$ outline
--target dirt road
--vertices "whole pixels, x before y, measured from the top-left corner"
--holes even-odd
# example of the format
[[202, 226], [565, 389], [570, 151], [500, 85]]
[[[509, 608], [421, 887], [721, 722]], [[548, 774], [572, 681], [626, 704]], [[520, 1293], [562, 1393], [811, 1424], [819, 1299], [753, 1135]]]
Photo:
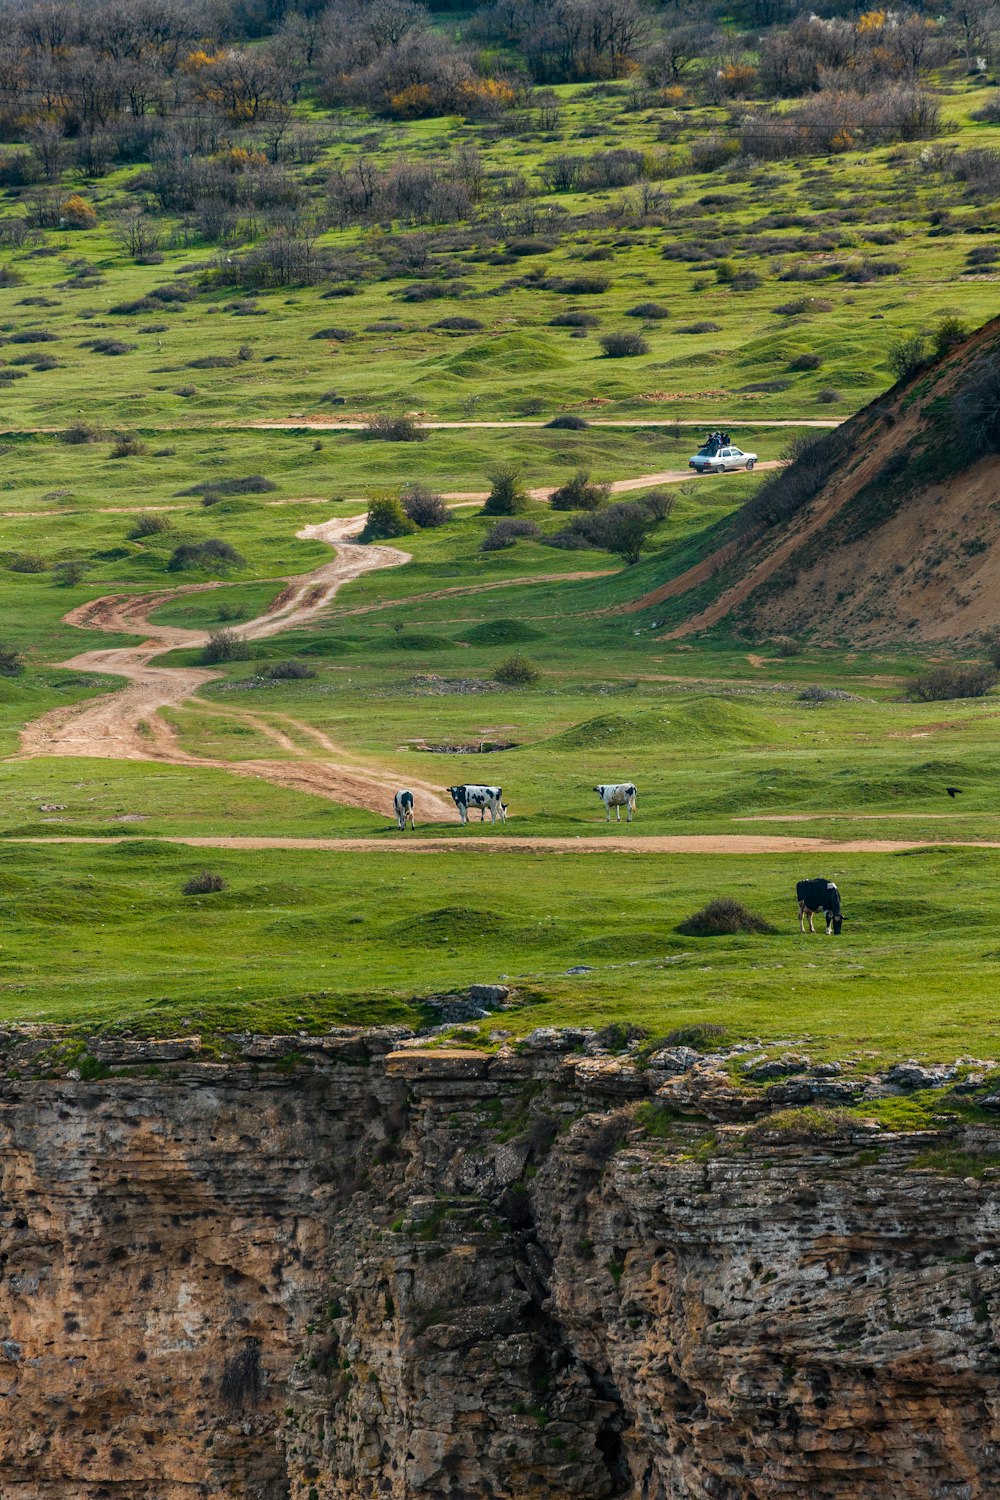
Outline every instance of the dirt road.
[[[896, 839], [865, 839], [833, 840], [806, 837], [754, 835], [590, 835], [559, 837], [512, 836], [499, 829], [494, 833], [437, 837], [391, 834], [382, 837], [304, 838], [274, 836], [166, 836], [161, 841], [199, 848], [243, 850], [290, 850], [344, 852], [446, 853], [470, 848], [491, 853], [611, 853], [731, 855], [832, 854], [893, 854], [919, 848], [1000, 848], [1000, 840], [917, 841]], [[2, 839], [3, 843], [66, 843], [103, 844], [128, 842], [127, 838], [56, 835], [51, 838], [37, 837]]]
[[[230, 762], [193, 755], [181, 748], [175, 732], [159, 712], [187, 701], [219, 673], [200, 667], [156, 667], [156, 658], [177, 647], [202, 647], [208, 633], [150, 623], [148, 613], [186, 589], [154, 593], [105, 596], [67, 614], [66, 621], [82, 628], [149, 634], [144, 644], [82, 652], [61, 666], [124, 677], [129, 685], [120, 692], [52, 711], [23, 729], [20, 756], [76, 756], [149, 761], [215, 768], [312, 793], [386, 815], [403, 777], [390, 767], [360, 761], [309, 726], [294, 723], [298, 737], [271, 734], [289, 759]], [[389, 546], [356, 544], [351, 540], [363, 526], [363, 517], [352, 517], [304, 527], [297, 535], [320, 540], [337, 549], [332, 561], [290, 581], [264, 614], [240, 626], [240, 634], [251, 639], [265, 638], [312, 621], [345, 583], [375, 569], [397, 566], [409, 560], [409, 554]], [[426, 815], [437, 821], [455, 821], [457, 811], [437, 786], [408, 776], [405, 784], [418, 793]], [[312, 750], [302, 748], [301, 739], [312, 741]]]

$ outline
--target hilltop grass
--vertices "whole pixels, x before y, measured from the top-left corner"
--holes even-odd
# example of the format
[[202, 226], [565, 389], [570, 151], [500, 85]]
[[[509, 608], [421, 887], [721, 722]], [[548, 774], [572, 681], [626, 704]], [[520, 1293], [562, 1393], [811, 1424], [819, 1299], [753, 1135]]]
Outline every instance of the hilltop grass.
[[[838, 941], [798, 935], [793, 888], [802, 860], [770, 857], [666, 860], [638, 855], [479, 854], [463, 856], [459, 893], [450, 856], [196, 850], [135, 839], [111, 848], [3, 846], [0, 873], [6, 932], [0, 962], [4, 1017], [101, 1025], [128, 1019], [144, 1028], [258, 1026], [264, 1029], [415, 1018], [420, 995], [504, 976], [522, 985], [535, 1002], [502, 1018], [517, 1033], [536, 1025], [628, 1019], [658, 1034], [689, 1022], [722, 1022], [732, 1035], [808, 1036], [819, 1056], [861, 1046], [873, 1056], [918, 1053], [929, 1057], [995, 1053], [999, 1028], [990, 1003], [997, 954], [988, 893], [1000, 869], [997, 851], [969, 851], [962, 857], [967, 879], [955, 892], [953, 855], [915, 859], [840, 856], [835, 873], [851, 893], [852, 933]], [[751, 901], [780, 931], [754, 938], [683, 939], [673, 930], [678, 920], [721, 889]], [[229, 889], [203, 898], [181, 895], [183, 882], [205, 867], [223, 875]], [[595, 903], [596, 887], [615, 893]]]

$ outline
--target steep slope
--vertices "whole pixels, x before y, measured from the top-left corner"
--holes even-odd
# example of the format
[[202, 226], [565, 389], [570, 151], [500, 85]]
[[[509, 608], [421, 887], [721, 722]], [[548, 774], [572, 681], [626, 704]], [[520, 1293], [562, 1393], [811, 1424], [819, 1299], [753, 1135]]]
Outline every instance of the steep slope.
[[704, 562], [638, 603], [640, 608], [698, 587], [718, 566], [727, 582], [714, 602], [691, 616], [672, 633], [678, 637], [707, 629], [727, 618], [761, 632], [805, 632], [862, 646], [897, 641], [964, 642], [1000, 625], [1000, 350], [1000, 322], [997, 318], [871, 405], [836, 432], [823, 437], [779, 476], [767, 481], [737, 519], [742, 544]]

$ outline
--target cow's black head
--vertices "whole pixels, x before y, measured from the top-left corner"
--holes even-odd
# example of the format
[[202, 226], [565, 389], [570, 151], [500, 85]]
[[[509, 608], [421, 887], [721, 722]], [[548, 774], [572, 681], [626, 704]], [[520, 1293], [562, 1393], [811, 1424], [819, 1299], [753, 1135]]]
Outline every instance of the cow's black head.
[[832, 930], [832, 935], [840, 935], [844, 918], [838, 911], [837, 913], [827, 913], [829, 926]]

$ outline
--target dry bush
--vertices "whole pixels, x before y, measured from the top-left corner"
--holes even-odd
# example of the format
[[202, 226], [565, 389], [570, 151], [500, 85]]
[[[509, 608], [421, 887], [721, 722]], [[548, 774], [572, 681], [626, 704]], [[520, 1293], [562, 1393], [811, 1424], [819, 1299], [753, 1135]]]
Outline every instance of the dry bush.
[[587, 429], [590, 425], [584, 417], [571, 413], [564, 413], [557, 416], [545, 424], [548, 429], [578, 431]]
[[409, 519], [421, 528], [434, 528], [449, 522], [450, 512], [441, 494], [420, 483], [413, 483], [404, 490], [400, 498], [403, 510]]
[[747, 934], [771, 934], [776, 930], [762, 917], [751, 911], [734, 897], [716, 898], [677, 926], [677, 931], [687, 936], [702, 937]]
[[498, 521], [485, 536], [480, 546], [480, 550], [488, 552], [502, 550], [515, 545], [519, 539], [535, 539], [541, 536], [541, 529], [535, 522], [521, 518], [511, 518]]
[[129, 539], [138, 540], [172, 531], [172, 523], [167, 516], [153, 512], [140, 512], [137, 516], [127, 535]]
[[984, 697], [1000, 679], [1000, 673], [991, 665], [962, 665], [956, 664], [938, 667], [927, 673], [912, 680], [908, 688], [908, 696], [919, 701], [940, 701]]
[[514, 653], [498, 665], [494, 673], [494, 679], [506, 686], [519, 687], [532, 685], [540, 679], [541, 671], [534, 661], [519, 653]]
[[183, 895], [199, 895], [222, 892], [227, 889], [227, 883], [224, 878], [217, 874], [206, 870], [189, 878], [182, 887]]
[[429, 434], [426, 429], [418, 425], [414, 419], [406, 415], [378, 414], [369, 419], [361, 436], [370, 439], [397, 442], [424, 441]]
[[649, 353], [650, 347], [648, 342], [640, 333], [627, 330], [606, 333], [599, 340], [607, 358], [620, 358], [640, 356]]
[[202, 649], [201, 660], [203, 664], [212, 665], [230, 661], [250, 659], [251, 653], [250, 645], [244, 638], [234, 631], [224, 628], [211, 633], [208, 641]]
[[593, 511], [606, 503], [610, 495], [610, 485], [592, 483], [589, 472], [581, 469], [568, 481], [551, 494], [549, 503], [553, 510], [580, 510]]

